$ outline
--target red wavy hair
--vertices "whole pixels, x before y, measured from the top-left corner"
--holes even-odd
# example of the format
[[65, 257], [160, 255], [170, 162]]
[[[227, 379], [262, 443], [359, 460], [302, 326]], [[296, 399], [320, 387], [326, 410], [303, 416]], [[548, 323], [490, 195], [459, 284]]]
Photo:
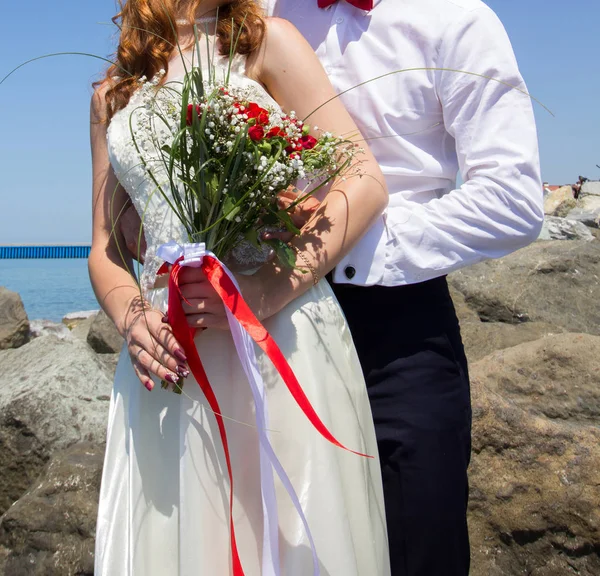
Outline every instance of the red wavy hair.
[[[96, 87], [108, 81], [108, 88], [105, 94], [107, 119], [110, 120], [115, 113], [126, 106], [135, 90], [140, 86], [138, 82], [141, 77], [151, 78], [161, 69], [168, 70], [168, 63], [176, 47], [177, 39], [173, 26], [179, 12], [177, 7], [181, 0], [119, 0], [120, 12], [113, 18], [113, 22], [120, 28], [121, 32], [114, 64], [109, 67], [103, 80], [94, 84]], [[244, 55], [250, 54], [260, 47], [265, 35], [265, 24], [262, 10], [254, 0], [234, 0], [219, 8], [219, 19], [217, 27], [220, 54], [229, 55], [231, 45], [236, 43], [236, 53]], [[186, 12], [188, 21], [192, 24], [203, 0], [189, 0]]]

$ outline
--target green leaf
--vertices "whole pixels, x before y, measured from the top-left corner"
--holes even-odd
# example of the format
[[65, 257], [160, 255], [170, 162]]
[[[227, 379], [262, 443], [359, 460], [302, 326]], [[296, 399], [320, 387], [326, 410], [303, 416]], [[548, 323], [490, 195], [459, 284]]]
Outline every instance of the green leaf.
[[296, 255], [293, 249], [287, 244], [280, 240], [275, 240], [269, 242], [273, 247], [280, 262], [284, 267], [292, 269], [296, 268]]
[[224, 216], [227, 221], [232, 221], [235, 217], [240, 211], [240, 207], [235, 205], [235, 201], [230, 195], [226, 195], [223, 204], [223, 208]]
[[285, 226], [288, 231], [294, 234], [300, 234], [300, 230], [295, 226], [289, 214], [286, 210], [281, 210], [277, 212], [277, 215], [280, 220]]
[[260, 247], [259, 237], [258, 236], [258, 231], [253, 228], [246, 231], [245, 235], [244, 235], [247, 241], [249, 242], [254, 246], [258, 248]]

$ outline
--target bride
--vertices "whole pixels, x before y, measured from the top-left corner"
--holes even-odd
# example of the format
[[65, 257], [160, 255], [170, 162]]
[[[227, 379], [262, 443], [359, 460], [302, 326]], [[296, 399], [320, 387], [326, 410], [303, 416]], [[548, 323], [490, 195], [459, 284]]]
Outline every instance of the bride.
[[[258, 433], [254, 427], [254, 402], [226, 324], [222, 303], [198, 271], [185, 269], [182, 282], [188, 324], [199, 329], [195, 342], [225, 419], [234, 481], [233, 517], [229, 508], [229, 477], [215, 416], [189, 372], [184, 352], [163, 320], [167, 291], [154, 281], [160, 265], [155, 249], [169, 240], [186, 241], [186, 235], [139, 164], [130, 129], [148, 91], [139, 89], [146, 78], [157, 83], [182, 82], [184, 61], [193, 62], [194, 19], [203, 35], [204, 62], [216, 46], [215, 70], [222, 73], [229, 67], [229, 47], [240, 31], [230, 82], [253, 87], [262, 100], [304, 117], [336, 94], [312, 50], [292, 25], [279, 19], [265, 19], [253, 0], [127, 0], [119, 16], [121, 29], [117, 66], [111, 68], [92, 96], [91, 135], [93, 166], [93, 243], [89, 261], [90, 276], [98, 301], [127, 341], [118, 364], [112, 396], [97, 528], [96, 576], [184, 575], [221, 576], [241, 573], [232, 559], [230, 520], [235, 524], [236, 543], [244, 575], [322, 576], [386, 576], [389, 568], [381, 479], [372, 419], [362, 373], [345, 319], [323, 276], [330, 272], [384, 209], [388, 198], [381, 172], [368, 149], [359, 154], [361, 176], [335, 182], [313, 217], [294, 241], [298, 269], [282, 268], [275, 260], [264, 264], [254, 276], [238, 276], [244, 297], [280, 347], [319, 416], [344, 446], [376, 456], [369, 460], [331, 445], [312, 428], [266, 357], [258, 357], [268, 396], [270, 441], [299, 498], [314, 544], [314, 551], [301, 518], [283, 485], [276, 483], [278, 549], [271, 567], [264, 552]], [[140, 293], [115, 220], [130, 200], [143, 217], [147, 246]], [[311, 124], [338, 135], [357, 134], [357, 129], [338, 98], [311, 115]], [[174, 394], [159, 383], [175, 383], [185, 377], [184, 395]], [[178, 41], [184, 47], [182, 55], [173, 45]]]

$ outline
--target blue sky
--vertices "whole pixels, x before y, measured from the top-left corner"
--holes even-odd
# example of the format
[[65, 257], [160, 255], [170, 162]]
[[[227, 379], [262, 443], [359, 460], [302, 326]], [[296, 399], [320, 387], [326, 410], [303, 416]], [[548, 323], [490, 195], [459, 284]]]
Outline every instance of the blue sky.
[[[70, 56], [34, 63], [17, 72], [0, 89], [0, 243], [88, 242], [90, 238], [90, 167], [88, 134], [90, 86], [103, 67], [102, 62], [89, 58]], [[600, 111], [600, 51], [597, 38], [600, 19], [600, 2], [596, 0], [573, 0], [569, 3], [556, 0], [487, 0], [506, 26], [530, 92], [556, 114], [553, 118], [540, 107], [536, 107], [544, 179], [556, 184], [575, 182], [579, 174], [600, 180]], [[47, 53], [62, 51], [79, 51], [108, 56], [114, 49], [114, 27], [107, 25], [115, 10], [114, 0], [60, 1], [28, 0], [3, 3], [3, 32], [0, 36], [0, 77], [25, 60]]]

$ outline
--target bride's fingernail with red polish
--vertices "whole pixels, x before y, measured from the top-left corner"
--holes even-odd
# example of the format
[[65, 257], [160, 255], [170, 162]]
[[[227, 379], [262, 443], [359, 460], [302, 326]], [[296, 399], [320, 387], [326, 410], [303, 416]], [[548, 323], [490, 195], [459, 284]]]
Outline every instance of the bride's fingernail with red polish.
[[179, 365], [176, 370], [178, 374], [184, 378], [186, 378], [188, 377], [190, 373], [188, 369], [184, 366]]
[[147, 380], [144, 384], [144, 385], [148, 391], [152, 391], [154, 387], [154, 383], [150, 380]]
[[179, 378], [173, 374], [169, 373], [167, 373], [164, 379], [173, 384], [175, 384], [178, 382]]
[[169, 321], [168, 316], [163, 316], [162, 320], [161, 318], [162, 323], [168, 324]]
[[173, 352], [176, 358], [183, 362], [187, 362], [187, 358], [185, 354], [179, 349], [175, 349], [174, 352]]

